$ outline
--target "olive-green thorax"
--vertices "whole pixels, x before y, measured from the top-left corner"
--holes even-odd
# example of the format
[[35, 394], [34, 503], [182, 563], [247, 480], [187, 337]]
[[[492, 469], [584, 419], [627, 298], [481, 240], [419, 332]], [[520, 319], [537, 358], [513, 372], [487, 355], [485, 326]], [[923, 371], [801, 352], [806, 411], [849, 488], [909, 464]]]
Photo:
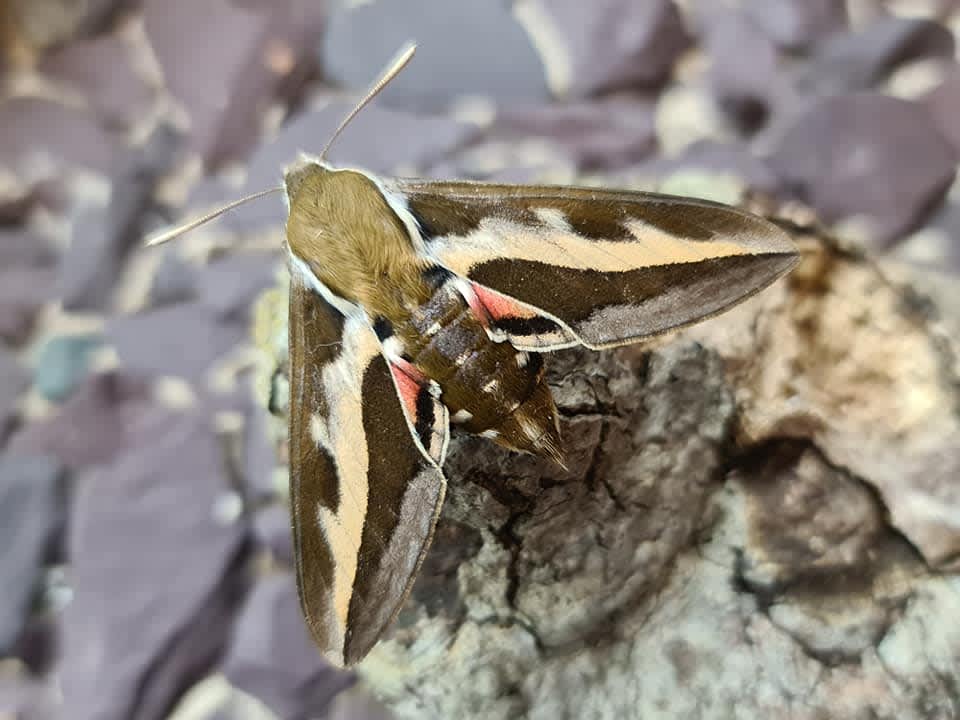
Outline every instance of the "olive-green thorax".
[[318, 279], [338, 296], [363, 306], [370, 315], [399, 320], [428, 298], [430, 290], [423, 282], [422, 272], [427, 264], [416, 252], [407, 229], [374, 183], [360, 172], [346, 170], [332, 170], [316, 164], [307, 164], [290, 171], [285, 176], [290, 208], [287, 224], [287, 241], [293, 253], [307, 263]]

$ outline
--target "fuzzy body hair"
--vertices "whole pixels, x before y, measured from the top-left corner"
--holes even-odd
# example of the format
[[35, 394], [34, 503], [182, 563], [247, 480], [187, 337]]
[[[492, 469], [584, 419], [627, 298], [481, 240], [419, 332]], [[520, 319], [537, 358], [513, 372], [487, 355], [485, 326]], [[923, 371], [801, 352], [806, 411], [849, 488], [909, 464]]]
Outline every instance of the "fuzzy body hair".
[[339, 297], [364, 307], [369, 313], [398, 321], [407, 316], [411, 308], [424, 302], [429, 296], [421, 275], [429, 262], [416, 250], [408, 228], [391, 206], [380, 187], [366, 174], [353, 170], [337, 170], [311, 162], [287, 174], [287, 186], [290, 208], [287, 224], [287, 240], [291, 253], [306, 263], [317, 279]]

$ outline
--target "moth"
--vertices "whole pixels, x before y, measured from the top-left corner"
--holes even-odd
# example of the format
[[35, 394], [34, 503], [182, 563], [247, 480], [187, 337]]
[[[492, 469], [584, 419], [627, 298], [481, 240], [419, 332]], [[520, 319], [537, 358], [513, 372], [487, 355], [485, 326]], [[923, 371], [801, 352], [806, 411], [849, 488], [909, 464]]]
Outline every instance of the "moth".
[[797, 264], [798, 253], [784, 230], [742, 210], [701, 200], [619, 190], [384, 178], [360, 169], [333, 167], [324, 156], [345, 125], [412, 59], [414, 45], [406, 49], [341, 124], [319, 157], [304, 156], [285, 169], [283, 186], [240, 200], [152, 240], [151, 245], [168, 240], [250, 199], [282, 189], [287, 202], [286, 247], [290, 275], [289, 320], [289, 428], [290, 490], [298, 591], [307, 625], [321, 650], [337, 665], [353, 665], [367, 654], [395, 618], [408, 595], [431, 541], [445, 495], [443, 465], [452, 425], [513, 450], [562, 461], [558, 415], [544, 373], [543, 353], [578, 345], [600, 350], [639, 341], [715, 316], [769, 285]]

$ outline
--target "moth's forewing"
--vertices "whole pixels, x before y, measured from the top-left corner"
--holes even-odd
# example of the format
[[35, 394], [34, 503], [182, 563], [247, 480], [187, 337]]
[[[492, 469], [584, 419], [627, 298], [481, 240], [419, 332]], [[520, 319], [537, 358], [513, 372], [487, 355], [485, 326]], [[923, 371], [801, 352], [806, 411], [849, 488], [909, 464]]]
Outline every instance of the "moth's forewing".
[[569, 344], [569, 335], [590, 347], [599, 348], [630, 343], [696, 322], [725, 310], [770, 284], [795, 265], [799, 257], [788, 235], [774, 224], [735, 208], [706, 201], [647, 193], [578, 188], [396, 180], [390, 186], [403, 195], [422, 231], [428, 252], [442, 265], [473, 282], [518, 302], [513, 311], [504, 303], [502, 322], [509, 324], [521, 347], [529, 336], [553, 336], [558, 347]]
[[407, 596], [431, 538], [444, 495], [445, 481], [437, 465], [427, 459], [411, 434], [394, 382], [373, 330], [360, 318], [346, 318], [305, 283], [296, 270], [291, 273], [289, 332], [290, 352], [290, 487], [297, 581], [303, 611], [315, 640], [328, 657], [339, 665], [350, 665], [363, 657], [393, 620]]

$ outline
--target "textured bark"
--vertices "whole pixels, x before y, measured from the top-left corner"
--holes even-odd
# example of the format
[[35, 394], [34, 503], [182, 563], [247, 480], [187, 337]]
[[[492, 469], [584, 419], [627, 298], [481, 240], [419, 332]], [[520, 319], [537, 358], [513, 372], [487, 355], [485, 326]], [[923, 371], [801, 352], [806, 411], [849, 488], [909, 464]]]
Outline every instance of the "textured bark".
[[795, 274], [733, 311], [671, 338], [654, 349], [627, 348], [600, 353], [572, 349], [549, 357], [550, 377], [562, 418], [569, 469], [505, 451], [479, 438], [455, 434], [445, 469], [450, 485], [431, 555], [395, 628], [358, 669], [370, 689], [400, 718], [625, 718], [639, 717], [754, 718], [950, 718], [960, 716], [960, 529], [960, 383], [953, 343], [939, 327], [935, 305], [867, 259], [798, 229], [806, 258]]

